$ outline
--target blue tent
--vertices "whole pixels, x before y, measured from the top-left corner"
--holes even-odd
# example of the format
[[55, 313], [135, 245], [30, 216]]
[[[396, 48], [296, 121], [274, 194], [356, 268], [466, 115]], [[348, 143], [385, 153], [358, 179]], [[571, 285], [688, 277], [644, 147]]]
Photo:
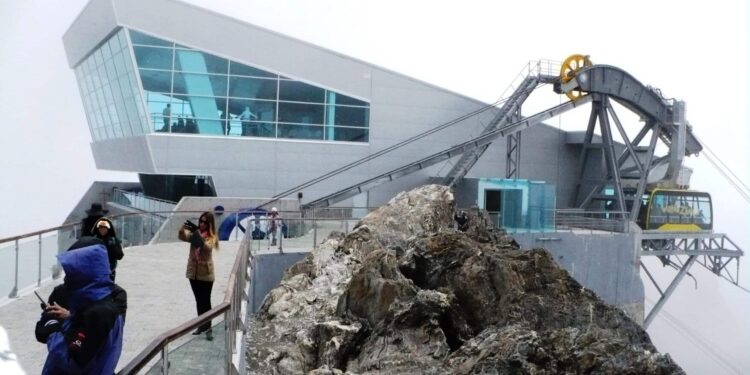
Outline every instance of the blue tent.
[[[221, 223], [218, 230], [219, 239], [225, 241], [227, 240], [236, 226], [244, 233], [246, 229], [240, 222], [249, 217], [252, 216], [259, 218], [262, 216], [267, 216], [268, 211], [260, 208], [253, 208], [249, 209], [240, 210], [237, 214], [230, 214]], [[257, 226], [253, 234], [253, 239], [261, 239], [265, 238], [265, 232], [261, 231]]]

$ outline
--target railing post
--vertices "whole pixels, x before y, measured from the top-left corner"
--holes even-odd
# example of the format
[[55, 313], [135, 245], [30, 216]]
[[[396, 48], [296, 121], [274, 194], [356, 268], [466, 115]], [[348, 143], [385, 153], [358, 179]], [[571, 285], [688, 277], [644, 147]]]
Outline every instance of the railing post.
[[234, 229], [235, 235], [235, 241], [239, 240], [238, 239], [239, 223], [238, 215], [238, 211], [234, 213], [235, 217], [235, 231]]
[[121, 224], [120, 227], [120, 236], [124, 236], [125, 232], [125, 218], [123, 217], [121, 218], [120, 219]]
[[140, 235], [139, 245], [144, 245], [144, 234], [145, 228], [144, 221], [145, 217], [144, 216], [140, 216], [140, 229], [139, 227]]
[[18, 273], [19, 251], [19, 241], [17, 238], [15, 241], [15, 279], [14, 286], [9, 295], [9, 298], [14, 298], [18, 296]]
[[169, 375], [170, 365], [168, 358], [168, 343], [163, 346], [161, 353], [162, 359], [162, 374], [165, 375]]
[[42, 236], [41, 232], [38, 236], [38, 275], [37, 286], [38, 288], [41, 284], [41, 276], [42, 260], [41, 262], [42, 256]]
[[312, 226], [313, 224], [313, 249], [316, 249], [317, 243], [317, 221], [315, 217], [315, 211], [313, 211]]

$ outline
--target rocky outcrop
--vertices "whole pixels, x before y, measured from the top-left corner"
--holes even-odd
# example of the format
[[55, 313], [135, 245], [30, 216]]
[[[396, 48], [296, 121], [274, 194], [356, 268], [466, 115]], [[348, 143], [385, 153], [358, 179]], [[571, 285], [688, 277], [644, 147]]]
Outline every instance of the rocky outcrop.
[[289, 269], [278, 287], [270, 292], [249, 327], [247, 360], [249, 373], [279, 374], [404, 373], [436, 374], [453, 373], [527, 373], [544, 374], [573, 373], [678, 374], [683, 372], [669, 357], [658, 353], [644, 330], [620, 311], [605, 304], [573, 279], [542, 249], [520, 250], [512, 240], [487, 230], [481, 217], [474, 213], [465, 233], [454, 229], [453, 214], [455, 209], [452, 193], [445, 186], [429, 185], [396, 196], [386, 205], [368, 215], [347, 235], [334, 233], [302, 261]]

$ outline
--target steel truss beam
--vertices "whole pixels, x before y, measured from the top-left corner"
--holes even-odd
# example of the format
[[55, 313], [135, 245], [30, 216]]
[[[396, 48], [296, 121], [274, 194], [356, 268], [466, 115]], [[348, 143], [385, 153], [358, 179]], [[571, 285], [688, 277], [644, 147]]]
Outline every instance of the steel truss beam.
[[[724, 234], [707, 231], [701, 232], [675, 232], [643, 231], [641, 238], [641, 256], [658, 256], [664, 264], [679, 268], [679, 271], [664, 293], [644, 264], [641, 261], [641, 266], [653, 284], [661, 294], [661, 298], [648, 314], [644, 324], [644, 328], [648, 327], [692, 265], [696, 263], [719, 276], [738, 286], [739, 267], [739, 257], [743, 256], [744, 252]], [[732, 262], [736, 263], [734, 269], [728, 267]], [[682, 262], [681, 256], [687, 256], [687, 261]], [[672, 259], [676, 259], [681, 265], [677, 265]]]
[[[644, 329], [647, 329], [650, 324], [674, 291], [696, 259], [698, 257], [694, 255], [689, 257], [687, 262], [682, 266], [678, 273], [657, 302], [645, 318], [643, 325]], [[643, 263], [641, 265], [647, 272], [650, 278], [650, 274]], [[656, 282], [652, 279], [652, 280], [656, 286]]]
[[[589, 209], [602, 207], [592, 207], [596, 200], [606, 200], [614, 202], [618, 210], [625, 211], [627, 200], [636, 201], [646, 192], [648, 172], [662, 159], [653, 157], [657, 142], [662, 136], [660, 124], [653, 120], [648, 120], [631, 142], [611, 103], [609, 95], [591, 94], [596, 96], [593, 101], [591, 113], [579, 163], [579, 177], [572, 203], [574, 207]], [[586, 177], [586, 169], [590, 167], [595, 159], [590, 151], [594, 149], [601, 149], [604, 157], [604, 167], [601, 171], [602, 178], [595, 180]], [[615, 160], [616, 151], [613, 137], [612, 123], [624, 141], [625, 148]], [[636, 185], [629, 195], [625, 195], [623, 180], [627, 178], [631, 180], [636, 179]], [[637, 218], [640, 210], [640, 204], [632, 204], [627, 214], [631, 220]], [[603, 140], [599, 143], [594, 142], [593, 132], [598, 121]], [[604, 196], [601, 191], [608, 186], [612, 187], [615, 195], [609, 196]], [[651, 135], [648, 145], [644, 147], [640, 146], [641, 142], [645, 140], [649, 130]], [[585, 196], [581, 193], [586, 191]]]
[[506, 179], [517, 179], [520, 175], [520, 162], [521, 140], [521, 131], [507, 136], [506, 157]]

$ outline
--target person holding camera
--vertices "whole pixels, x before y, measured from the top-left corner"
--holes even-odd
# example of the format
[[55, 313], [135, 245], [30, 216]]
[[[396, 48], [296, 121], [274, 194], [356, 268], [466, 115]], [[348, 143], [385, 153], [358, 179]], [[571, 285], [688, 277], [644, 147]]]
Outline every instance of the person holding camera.
[[[219, 249], [219, 241], [217, 235], [214, 215], [210, 212], [204, 212], [200, 215], [198, 226], [188, 219], [178, 231], [179, 239], [190, 243], [186, 272], [186, 276], [189, 280], [195, 298], [198, 317], [211, 309], [211, 292], [215, 278], [212, 252]], [[214, 340], [211, 328], [211, 322], [209, 321], [199, 327], [193, 334], [198, 335], [205, 332], [207, 340]]]

